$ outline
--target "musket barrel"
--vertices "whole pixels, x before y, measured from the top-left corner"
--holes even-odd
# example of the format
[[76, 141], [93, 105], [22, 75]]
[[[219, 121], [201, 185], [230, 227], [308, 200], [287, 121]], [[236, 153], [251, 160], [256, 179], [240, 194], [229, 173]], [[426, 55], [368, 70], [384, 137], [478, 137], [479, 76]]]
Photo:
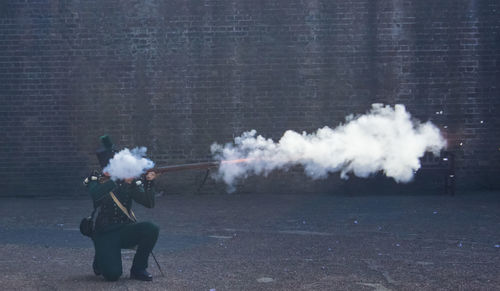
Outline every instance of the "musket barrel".
[[249, 161], [251, 159], [239, 159], [235, 160], [214, 161], [197, 163], [193, 163], [176, 165], [172, 165], [160, 167], [153, 168], [146, 171], [147, 172], [163, 173], [168, 172], [181, 171], [186, 170], [205, 169], [216, 168], [223, 164], [229, 164], [244, 163]]
[[221, 163], [217, 161], [213, 161], [211, 162], [193, 163], [187, 164], [173, 165], [154, 168], [147, 170], [147, 172], [163, 173], [168, 172], [181, 171], [185, 170], [204, 169], [217, 168], [220, 164]]

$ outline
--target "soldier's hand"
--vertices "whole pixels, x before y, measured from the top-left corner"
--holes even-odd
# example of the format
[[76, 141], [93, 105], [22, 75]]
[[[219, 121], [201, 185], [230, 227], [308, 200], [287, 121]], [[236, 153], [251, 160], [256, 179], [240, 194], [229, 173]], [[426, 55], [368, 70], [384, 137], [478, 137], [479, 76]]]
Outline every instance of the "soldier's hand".
[[154, 172], [148, 172], [146, 175], [146, 179], [150, 181], [155, 179], [155, 178], [159, 175]]

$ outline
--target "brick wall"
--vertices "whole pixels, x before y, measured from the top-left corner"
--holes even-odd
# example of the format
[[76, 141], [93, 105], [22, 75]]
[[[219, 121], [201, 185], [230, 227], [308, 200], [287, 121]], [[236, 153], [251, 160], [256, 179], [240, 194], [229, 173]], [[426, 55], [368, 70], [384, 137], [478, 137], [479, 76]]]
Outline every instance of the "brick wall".
[[[391, 1], [361, 0], [245, 1], [241, 0], [171, 1], [58, 1], [25, 0], [0, 2], [0, 155], [1, 195], [78, 195], [82, 193], [81, 180], [97, 164], [94, 154], [100, 134], [107, 133], [121, 146], [147, 145], [153, 159], [159, 164], [203, 161], [210, 159], [209, 146], [214, 142], [227, 142], [244, 131], [254, 129], [265, 136], [278, 139], [286, 129], [311, 131], [326, 125], [334, 127], [350, 113], [364, 113], [373, 102], [403, 103], [414, 116], [423, 120], [431, 120], [442, 128], [457, 156], [457, 182], [461, 188], [499, 188], [500, 160], [499, 108], [500, 104], [500, 1], [431, 0]], [[324, 181], [310, 181], [301, 174], [301, 168], [273, 174], [269, 177], [253, 177], [240, 185], [240, 192], [335, 192], [340, 184], [337, 174]], [[161, 188], [169, 193], [189, 193], [194, 191], [204, 173], [177, 173], [161, 179]], [[204, 191], [221, 192], [224, 186], [210, 181]]]

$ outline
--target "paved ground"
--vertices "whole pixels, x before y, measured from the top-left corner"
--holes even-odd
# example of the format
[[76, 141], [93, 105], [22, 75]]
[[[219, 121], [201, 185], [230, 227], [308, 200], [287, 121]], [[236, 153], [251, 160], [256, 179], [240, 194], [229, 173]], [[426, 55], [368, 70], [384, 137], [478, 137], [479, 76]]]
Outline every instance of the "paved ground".
[[453, 197], [424, 195], [402, 196], [284, 195], [228, 195], [168, 196], [158, 198], [156, 208], [152, 210], [135, 207], [138, 217], [158, 222], [162, 230], [155, 252], [167, 276], [161, 277], [152, 260], [149, 269], [155, 276], [154, 281], [146, 283], [128, 280], [128, 273], [133, 253], [124, 250], [124, 277], [118, 282], [110, 283], [93, 275], [90, 264], [93, 253], [91, 242], [79, 234], [77, 227], [79, 220], [90, 211], [91, 202], [83, 199], [0, 199], [0, 284], [3, 290], [27, 289], [44, 290], [195, 290], [459, 290], [500, 290], [500, 192], [469, 193]]

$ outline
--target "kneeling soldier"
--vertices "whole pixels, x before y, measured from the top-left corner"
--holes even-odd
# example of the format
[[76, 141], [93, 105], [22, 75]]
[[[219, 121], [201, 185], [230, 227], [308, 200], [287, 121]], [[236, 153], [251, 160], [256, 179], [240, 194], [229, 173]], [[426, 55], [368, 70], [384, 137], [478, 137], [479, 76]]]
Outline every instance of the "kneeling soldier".
[[[103, 275], [107, 281], [117, 281], [122, 274], [121, 249], [125, 249], [137, 247], [130, 273], [130, 278], [145, 281], [152, 281], [152, 275], [147, 272], [148, 258], [157, 241], [159, 230], [158, 226], [150, 222], [136, 222], [134, 214], [131, 210], [132, 200], [149, 208], [154, 207], [154, 200], [153, 181], [157, 175], [153, 172], [149, 172], [143, 179], [128, 179], [116, 181], [111, 180], [108, 173], [94, 172], [85, 182], [94, 204], [95, 229], [92, 238], [95, 250], [93, 269], [96, 275]], [[97, 153], [101, 168], [106, 167], [115, 152], [112, 142], [108, 136], [104, 136], [100, 138], [103, 146]]]

